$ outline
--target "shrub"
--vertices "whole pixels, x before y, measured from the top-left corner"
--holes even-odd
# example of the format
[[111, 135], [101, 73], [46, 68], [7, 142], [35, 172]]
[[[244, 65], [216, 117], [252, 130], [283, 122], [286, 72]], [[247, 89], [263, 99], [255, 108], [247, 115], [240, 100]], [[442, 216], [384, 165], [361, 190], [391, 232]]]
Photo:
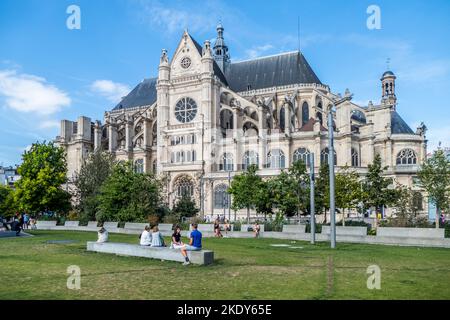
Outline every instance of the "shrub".
[[156, 215], [152, 214], [154, 215], [149, 215], [148, 218], [148, 222], [150, 226], [150, 227], [154, 226], [158, 224], [160, 220], [158, 215]]
[[[315, 229], [316, 233], [321, 233], [322, 231], [322, 224], [320, 224], [316, 223], [315, 225]], [[306, 233], [311, 233], [311, 225], [312, 224], [308, 223], [306, 225]]]

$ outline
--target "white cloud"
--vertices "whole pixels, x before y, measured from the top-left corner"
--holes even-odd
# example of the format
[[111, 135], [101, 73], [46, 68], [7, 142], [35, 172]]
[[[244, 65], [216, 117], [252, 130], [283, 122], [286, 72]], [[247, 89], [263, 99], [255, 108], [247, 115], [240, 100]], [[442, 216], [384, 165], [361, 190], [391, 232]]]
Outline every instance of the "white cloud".
[[268, 51], [274, 48], [273, 45], [269, 44], [264, 44], [266, 45], [257, 46], [247, 50], [245, 52], [248, 59], [253, 59], [261, 56]]
[[158, 29], [159, 32], [173, 34], [189, 27], [189, 30], [195, 32], [209, 30], [216, 25], [217, 21], [215, 17], [211, 13], [212, 10], [210, 2], [195, 3], [190, 1], [188, 6], [184, 1], [174, 7], [170, 7], [170, 3], [162, 3], [157, 0], [152, 0], [148, 1], [140, 1], [140, 18], [143, 23], [147, 23], [152, 27]]
[[91, 89], [93, 92], [98, 94], [105, 98], [114, 103], [120, 102], [121, 99], [129, 93], [131, 89], [127, 85], [120, 83], [116, 83], [110, 80], [95, 80], [91, 85]]
[[42, 129], [46, 129], [59, 128], [60, 126], [60, 122], [56, 120], [45, 120], [39, 123], [39, 128]]
[[32, 75], [18, 73], [14, 70], [0, 70], [0, 97], [4, 98], [7, 107], [21, 112], [28, 112], [46, 115], [52, 114], [61, 110], [62, 108], [70, 105], [71, 100], [67, 94], [56, 87], [47, 83], [46, 79]]

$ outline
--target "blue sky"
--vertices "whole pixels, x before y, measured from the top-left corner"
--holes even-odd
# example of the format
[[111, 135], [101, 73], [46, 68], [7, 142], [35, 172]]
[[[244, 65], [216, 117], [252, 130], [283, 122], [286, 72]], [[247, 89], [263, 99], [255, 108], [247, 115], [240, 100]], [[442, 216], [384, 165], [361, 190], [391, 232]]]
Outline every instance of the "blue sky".
[[[450, 0], [420, 1], [349, 0], [295, 1], [235, 1], [213, 0], [209, 1], [115, 0], [45, 0], [2, 0], [0, 7], [0, 165], [19, 164], [22, 151], [37, 140], [52, 140], [59, 132], [59, 119], [75, 119], [80, 115], [102, 120], [104, 111], [111, 109], [119, 99], [144, 78], [156, 76], [161, 49], [166, 48], [172, 54], [185, 28], [201, 43], [207, 39], [214, 39], [216, 23], [221, 20], [225, 28], [225, 38], [233, 61], [298, 49], [297, 24], [300, 16], [300, 48], [322, 82], [329, 85], [333, 92], [344, 92], [348, 87], [358, 103], [379, 102], [381, 92], [379, 78], [386, 69], [386, 59], [390, 58], [390, 66], [397, 76], [398, 111], [414, 130], [423, 120], [428, 127], [429, 149], [434, 149], [441, 140], [444, 146], [450, 147], [450, 22]], [[70, 30], [66, 27], [67, 7], [73, 4], [81, 8], [81, 30]], [[381, 30], [368, 30], [366, 22], [369, 16], [366, 11], [370, 5], [378, 5], [381, 10]]]

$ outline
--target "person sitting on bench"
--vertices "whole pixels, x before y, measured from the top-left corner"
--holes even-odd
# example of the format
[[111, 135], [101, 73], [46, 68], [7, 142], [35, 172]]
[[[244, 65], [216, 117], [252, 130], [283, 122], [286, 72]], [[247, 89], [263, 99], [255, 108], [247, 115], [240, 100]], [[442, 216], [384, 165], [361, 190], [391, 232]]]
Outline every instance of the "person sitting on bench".
[[109, 237], [108, 232], [103, 226], [98, 232], [98, 238], [97, 242], [99, 243], [103, 243], [108, 242]]
[[180, 226], [176, 226], [175, 229], [174, 233], [172, 235], [172, 241], [171, 248], [175, 249], [179, 249], [183, 247], [184, 245], [184, 244], [181, 240], [181, 230]]
[[184, 258], [185, 258], [185, 263], [184, 261], [183, 265], [189, 265], [190, 263], [187, 253], [187, 251], [200, 251], [202, 248], [202, 236], [201, 232], [197, 230], [198, 226], [195, 222], [192, 225], [192, 230], [190, 234], [190, 240], [189, 245], [186, 245], [181, 248], [181, 252]]
[[149, 226], [147, 224], [144, 229], [144, 230], [140, 236], [140, 245], [145, 246], [150, 246], [152, 242], [152, 235], [150, 231], [151, 230]]
[[153, 231], [151, 235], [151, 247], [164, 247], [165, 245], [163, 237], [159, 230], [158, 226], [154, 226], [153, 229]]

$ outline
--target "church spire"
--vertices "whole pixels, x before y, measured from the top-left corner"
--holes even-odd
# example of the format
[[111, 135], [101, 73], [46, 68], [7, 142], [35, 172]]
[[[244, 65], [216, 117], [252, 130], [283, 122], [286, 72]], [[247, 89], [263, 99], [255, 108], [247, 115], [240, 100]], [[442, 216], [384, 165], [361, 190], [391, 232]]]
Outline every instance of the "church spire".
[[228, 47], [225, 43], [223, 35], [224, 30], [223, 26], [221, 22], [217, 25], [217, 37], [213, 48], [214, 52], [214, 59], [220, 68], [223, 74], [224, 73], [225, 75], [226, 68], [230, 61], [230, 57], [228, 51]]

